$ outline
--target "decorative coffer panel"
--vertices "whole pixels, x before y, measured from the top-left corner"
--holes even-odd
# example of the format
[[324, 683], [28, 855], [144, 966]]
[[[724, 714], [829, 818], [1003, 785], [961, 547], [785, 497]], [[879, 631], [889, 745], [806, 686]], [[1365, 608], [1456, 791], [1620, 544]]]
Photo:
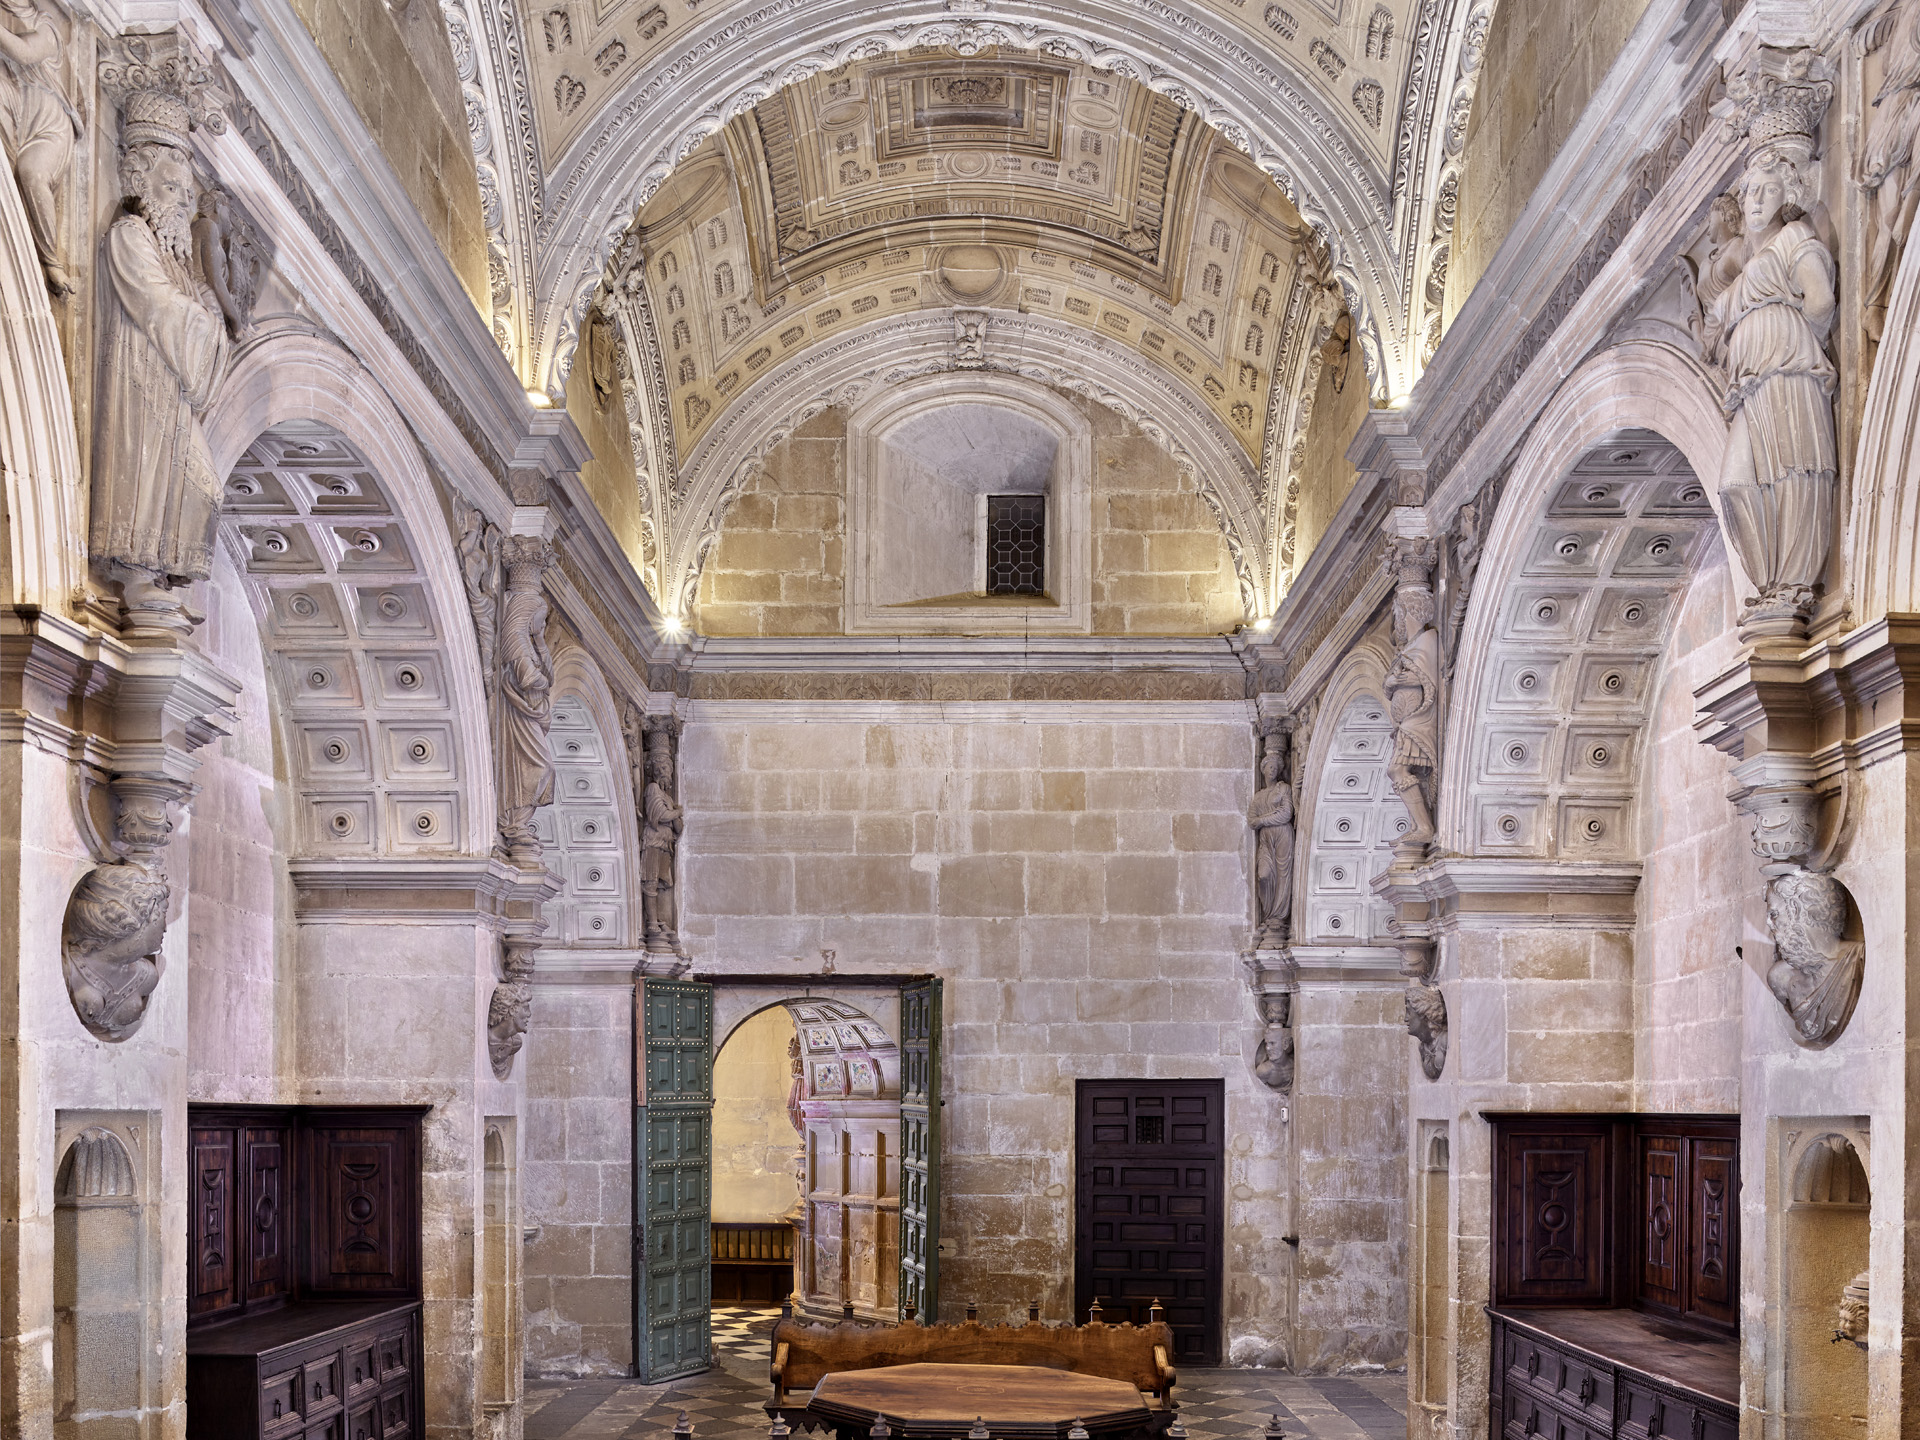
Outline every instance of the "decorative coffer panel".
[[417, 1298], [420, 1292], [420, 1119], [425, 1107], [367, 1107], [321, 1110], [298, 1107], [194, 1107], [189, 1112], [191, 1157], [188, 1316], [194, 1325], [303, 1300]]
[[1738, 1222], [1738, 1116], [1586, 1115], [1494, 1115], [1493, 1302], [1496, 1306], [1633, 1306], [1708, 1329], [1730, 1332], [1737, 1328]]
[[459, 848], [466, 840], [461, 784], [462, 765], [441, 627], [419, 560], [419, 549], [368, 462], [335, 433], [322, 427], [286, 425], [260, 437], [238, 461], [224, 488], [222, 536], [253, 590], [286, 731], [298, 793], [305, 797], [298, 846], [306, 854], [434, 853]]
[[1484, 720], [1474, 756], [1465, 848], [1477, 855], [1530, 855], [1601, 861], [1630, 857], [1638, 843], [1633, 793], [1642, 739], [1663, 653], [1686, 585], [1713, 543], [1713, 516], [1704, 487], [1675, 447], [1649, 432], [1626, 432], [1586, 453], [1547, 498], [1524, 557], [1500, 593], [1497, 633], [1470, 701]]

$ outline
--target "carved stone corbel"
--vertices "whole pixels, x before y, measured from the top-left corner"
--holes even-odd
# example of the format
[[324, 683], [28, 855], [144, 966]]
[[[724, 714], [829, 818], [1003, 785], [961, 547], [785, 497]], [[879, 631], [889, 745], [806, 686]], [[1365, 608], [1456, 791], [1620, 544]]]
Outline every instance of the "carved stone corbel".
[[1448, 1048], [1448, 1013], [1443, 993], [1439, 988], [1416, 979], [1408, 985], [1406, 997], [1406, 1028], [1418, 1042], [1421, 1067], [1428, 1081], [1437, 1081], [1443, 1072]]
[[[1827, 1048], [1844, 1032], [1857, 1003], [1864, 972], [1864, 943], [1852, 938], [1856, 915], [1846, 888], [1829, 872], [1845, 826], [1846, 772], [1827, 768], [1840, 760], [1836, 748], [1822, 742], [1822, 731], [1844, 715], [1836, 688], [1799, 672], [1798, 662], [1753, 657], [1697, 692], [1708, 741], [1733, 756], [1729, 800], [1752, 821], [1752, 846], [1765, 887], [1769, 931], [1775, 953], [1764, 978], [1786, 1012], [1795, 1042], [1808, 1049]], [[1822, 813], [1837, 807], [1828, 842], [1821, 845]], [[1816, 753], [1834, 757], [1823, 764]]]
[[163, 971], [161, 950], [173, 896], [164, 865], [177, 809], [184, 808], [196, 792], [190, 778], [200, 763], [193, 753], [231, 730], [239, 686], [197, 655], [170, 646], [131, 650], [114, 697], [112, 758], [104, 786], [112, 817], [106, 833], [115, 858], [83, 874], [69, 897], [62, 924], [61, 966], [70, 999], [82, 1024], [99, 1039], [122, 1042], [138, 1031]]
[[1297, 984], [1297, 973], [1291, 959], [1283, 952], [1259, 951], [1243, 958], [1262, 1031], [1251, 1066], [1260, 1082], [1279, 1093], [1291, 1093], [1295, 1079], [1295, 1043], [1293, 1029], [1293, 998]]
[[503, 942], [502, 980], [495, 987], [490, 1000], [488, 1016], [488, 1048], [492, 1069], [497, 1079], [506, 1080], [511, 1073], [515, 1058], [523, 1046], [531, 1015], [532, 989], [528, 982], [533, 970], [532, 952], [538, 940], [534, 935], [508, 936]]

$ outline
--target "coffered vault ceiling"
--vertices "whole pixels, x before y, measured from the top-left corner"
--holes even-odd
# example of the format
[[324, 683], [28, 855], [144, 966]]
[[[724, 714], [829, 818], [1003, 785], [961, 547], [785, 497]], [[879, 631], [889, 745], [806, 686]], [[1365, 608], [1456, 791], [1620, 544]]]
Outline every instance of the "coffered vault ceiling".
[[768, 430], [784, 435], [803, 411], [872, 381], [947, 369], [1011, 371], [1086, 392], [1157, 431], [1215, 508], [1237, 554], [1248, 613], [1261, 613], [1275, 579], [1265, 559], [1285, 522], [1288, 456], [1305, 420], [1311, 368], [1341, 302], [1318, 242], [1279, 189], [1193, 114], [1132, 80], [1022, 52], [885, 58], [806, 79], [751, 108], [693, 151], [648, 203], [615, 257], [607, 302], [626, 340], [630, 426], [654, 532], [648, 583], [670, 612]]
[[[630, 421], [651, 530], [641, 568], [662, 607], [675, 614], [726, 505], [773, 433], [887, 368], [984, 363], [1098, 397], [1159, 437], [1213, 505], [1234, 556], [1249, 617], [1277, 604], [1291, 549], [1289, 496], [1325, 328], [1343, 307], [1375, 402], [1406, 393], [1437, 333], [1458, 160], [1491, 0], [843, 0], [440, 0], [465, 88], [491, 242], [495, 335], [530, 387], [559, 398], [591, 314], [614, 314], [626, 335]], [[955, 360], [954, 315], [975, 309], [991, 316], [984, 358]]]
[[465, 90], [493, 248], [496, 333], [530, 386], [559, 395], [603, 269], [636, 212], [698, 143], [785, 86], [856, 61], [929, 50], [974, 57], [996, 47], [1072, 62], [1135, 81], [1198, 115], [1278, 183], [1322, 241], [1355, 321], [1363, 359], [1378, 399], [1410, 390], [1437, 303], [1452, 215], [1450, 175], [1463, 134], [1493, 0], [954, 0], [516, 0], [510, 4], [441, 0]]

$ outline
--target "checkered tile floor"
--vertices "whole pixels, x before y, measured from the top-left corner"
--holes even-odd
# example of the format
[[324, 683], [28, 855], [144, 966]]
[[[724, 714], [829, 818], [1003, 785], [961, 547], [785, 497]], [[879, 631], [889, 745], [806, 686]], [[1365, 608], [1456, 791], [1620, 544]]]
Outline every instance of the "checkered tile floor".
[[[622, 1379], [534, 1380], [526, 1383], [526, 1440], [668, 1440], [680, 1410], [687, 1412], [697, 1440], [738, 1440], [766, 1436], [769, 1424], [761, 1406], [771, 1393], [766, 1376], [768, 1338], [778, 1310], [720, 1306], [714, 1314], [715, 1368], [704, 1374], [653, 1387]], [[1330, 1378], [1302, 1377], [1276, 1371], [1185, 1369], [1175, 1393], [1190, 1440], [1257, 1440], [1276, 1413], [1288, 1440], [1406, 1440], [1405, 1379], [1402, 1375]]]

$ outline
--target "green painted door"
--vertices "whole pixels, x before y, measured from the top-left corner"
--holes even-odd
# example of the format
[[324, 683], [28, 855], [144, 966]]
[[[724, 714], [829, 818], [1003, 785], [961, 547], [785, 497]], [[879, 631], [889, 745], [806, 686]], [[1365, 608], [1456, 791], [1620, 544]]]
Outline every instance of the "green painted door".
[[713, 987], [702, 983], [644, 978], [636, 989], [636, 1056], [634, 1274], [635, 1375], [652, 1384], [711, 1367], [710, 1247]]
[[931, 977], [905, 985], [901, 991], [901, 1073], [900, 1312], [903, 1319], [911, 1305], [922, 1324], [938, 1321], [938, 1288], [941, 1130], [940, 1093], [941, 979]]

